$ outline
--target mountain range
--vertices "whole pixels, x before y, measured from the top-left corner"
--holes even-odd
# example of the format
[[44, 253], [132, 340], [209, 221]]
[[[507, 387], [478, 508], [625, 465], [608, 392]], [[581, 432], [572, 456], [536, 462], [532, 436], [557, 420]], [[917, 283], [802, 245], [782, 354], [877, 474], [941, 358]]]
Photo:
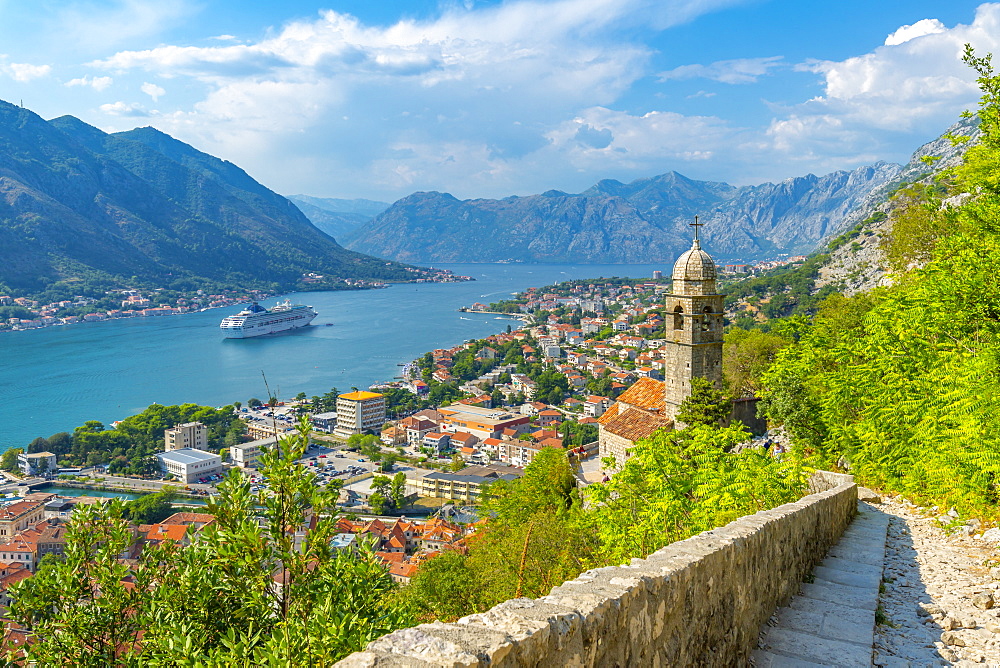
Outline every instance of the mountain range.
[[364, 199], [350, 199], [322, 198], [303, 195], [287, 196], [310, 220], [315, 226], [335, 239], [342, 238], [371, 220], [389, 207], [389, 203]]
[[[719, 260], [746, 260], [812, 252], [828, 238], [857, 223], [900, 182], [913, 180], [931, 169], [919, 159], [929, 154], [945, 157], [940, 164], [954, 160], [963, 150], [946, 139], [947, 133], [918, 149], [907, 165], [880, 162], [852, 170], [790, 178], [780, 182], [738, 187], [726, 183], [694, 180], [674, 172], [626, 183], [604, 179], [582, 193], [572, 194], [552, 190], [532, 196], [460, 200], [445, 192], [418, 192], [402, 198], [367, 223], [340, 237], [346, 248], [406, 262], [485, 262], [510, 261], [568, 263], [641, 263], [670, 262], [690, 245], [693, 216], [700, 215], [702, 244]], [[973, 132], [976, 121], [961, 121], [948, 131], [957, 134]]]
[[419, 192], [399, 200], [373, 220], [341, 238], [346, 248], [406, 262], [493, 262], [507, 260], [564, 263], [638, 263], [669, 262], [690, 245], [693, 216], [701, 216], [703, 245], [718, 257], [750, 259], [782, 253], [803, 253], [813, 250], [823, 238], [838, 231], [842, 219], [874, 189], [894, 180], [900, 173], [900, 165], [879, 163], [849, 171], [839, 171], [820, 177], [812, 175], [753, 186], [735, 187], [725, 183], [693, 180], [675, 172], [625, 183], [607, 179], [576, 195], [552, 190], [534, 196], [462, 200], [442, 192]]
[[260, 184], [235, 165], [207, 154], [150, 127], [109, 134], [68, 115], [48, 122], [26, 109], [0, 101], [0, 289], [32, 293], [59, 281], [97, 281], [113, 286], [136, 281], [185, 289], [204, 281], [291, 288], [307, 272], [343, 278], [413, 278], [405, 267], [344, 249], [333, 238], [316, 228], [294, 204]]

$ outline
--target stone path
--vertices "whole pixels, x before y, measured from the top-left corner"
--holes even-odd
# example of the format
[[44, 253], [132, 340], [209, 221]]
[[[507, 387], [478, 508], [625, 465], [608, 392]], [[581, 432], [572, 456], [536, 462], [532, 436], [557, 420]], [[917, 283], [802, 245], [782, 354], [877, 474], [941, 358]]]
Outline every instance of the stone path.
[[879, 506], [890, 518], [882, 602], [886, 623], [878, 625], [875, 640], [875, 665], [893, 668], [951, 665], [963, 666], [1000, 666], [1000, 617], [994, 604], [1000, 605], [997, 543], [983, 540], [975, 534], [980, 527], [977, 520], [964, 521], [929, 509], [921, 509], [898, 497]]
[[762, 631], [758, 649], [752, 654], [752, 663], [759, 668], [834, 666], [868, 668], [872, 666], [873, 645], [880, 585], [882, 576], [889, 516], [867, 503], [859, 503], [859, 513], [839, 541], [830, 551], [786, 607], [779, 609]]
[[920, 508], [899, 497], [874, 506], [859, 504], [860, 514], [786, 608], [779, 609], [761, 632], [759, 647], [751, 659], [758, 668], [830, 666], [876, 666], [880, 668], [918, 668], [955, 665], [961, 667], [981, 666], [1000, 667], [1000, 530], [987, 531], [984, 541], [979, 520], [962, 521], [954, 511], [942, 514], [937, 508]]

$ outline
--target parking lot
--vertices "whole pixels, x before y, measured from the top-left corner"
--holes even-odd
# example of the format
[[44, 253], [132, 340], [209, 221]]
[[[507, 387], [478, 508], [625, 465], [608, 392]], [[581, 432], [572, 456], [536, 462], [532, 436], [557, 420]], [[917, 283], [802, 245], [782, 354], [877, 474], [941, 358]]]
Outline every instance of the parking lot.
[[237, 412], [240, 417], [249, 422], [255, 422], [266, 424], [273, 422], [286, 426], [293, 426], [298, 422], [298, 417], [295, 413], [295, 407], [285, 406], [277, 406], [272, 408], [265, 406], [260, 406], [255, 408], [243, 407]]
[[[316, 475], [317, 485], [324, 486], [337, 479], [345, 483], [350, 480], [365, 476], [371, 476], [378, 468], [378, 464], [373, 463], [353, 453], [343, 451], [338, 447], [331, 447], [323, 443], [311, 443], [304, 457], [300, 459], [299, 463], [313, 471]], [[259, 471], [249, 470], [244, 473], [249, 477], [254, 491], [263, 490], [266, 486], [266, 480]]]

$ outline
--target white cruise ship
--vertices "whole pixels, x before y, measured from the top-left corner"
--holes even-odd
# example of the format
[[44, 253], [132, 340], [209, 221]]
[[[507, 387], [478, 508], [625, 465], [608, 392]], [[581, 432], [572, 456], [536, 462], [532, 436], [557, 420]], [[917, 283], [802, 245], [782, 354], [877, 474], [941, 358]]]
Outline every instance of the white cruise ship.
[[219, 326], [226, 338], [246, 338], [276, 333], [298, 328], [309, 325], [317, 314], [310, 305], [294, 304], [287, 300], [276, 304], [272, 309], [265, 309], [255, 302], [249, 307], [234, 315], [224, 318]]

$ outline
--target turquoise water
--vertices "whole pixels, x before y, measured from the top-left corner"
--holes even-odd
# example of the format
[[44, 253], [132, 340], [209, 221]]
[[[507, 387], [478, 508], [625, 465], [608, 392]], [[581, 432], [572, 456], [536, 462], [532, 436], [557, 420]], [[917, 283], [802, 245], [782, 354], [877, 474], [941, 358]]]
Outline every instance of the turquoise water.
[[[292, 294], [293, 301], [312, 305], [319, 314], [311, 327], [272, 337], [236, 340], [222, 338], [218, 326], [223, 317], [240, 310], [236, 307], [183, 315], [100, 322], [0, 334], [0, 450], [29, 443], [33, 438], [71, 430], [91, 418], [108, 423], [140, 412], [152, 403], [171, 404], [190, 402], [215, 406], [267, 396], [262, 371], [275, 395], [286, 400], [301, 391], [312, 397], [336, 387], [342, 391], [392, 379], [400, 370], [397, 364], [412, 360], [427, 351], [503, 331], [512, 321], [492, 315], [459, 313], [457, 309], [477, 301], [488, 303], [525, 289], [570, 279], [609, 276], [649, 277], [655, 269], [669, 271], [664, 265], [598, 265], [450, 264], [442, 266], [477, 280], [468, 283], [396, 285], [380, 290]], [[268, 307], [279, 299], [263, 302]]]
[[138, 499], [140, 495], [131, 493], [84, 489], [69, 487], [63, 487], [56, 485], [38, 487], [36, 491], [41, 491], [47, 493], [53, 493], [61, 496], [74, 497], [81, 496], [104, 497], [116, 497], [131, 500]]

